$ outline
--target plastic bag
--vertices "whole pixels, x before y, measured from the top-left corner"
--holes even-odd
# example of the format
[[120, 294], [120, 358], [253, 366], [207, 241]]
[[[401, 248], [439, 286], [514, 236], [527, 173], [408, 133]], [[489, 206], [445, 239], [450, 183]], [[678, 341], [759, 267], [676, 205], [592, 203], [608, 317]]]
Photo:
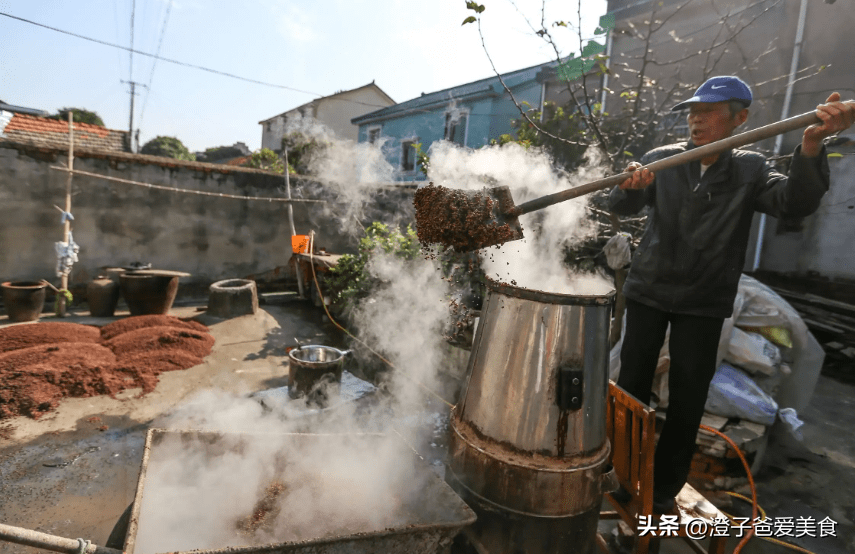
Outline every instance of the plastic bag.
[[725, 417], [737, 417], [769, 426], [774, 422], [778, 410], [778, 406], [774, 399], [765, 393], [746, 373], [735, 368], [726, 363], [722, 363], [718, 368], [712, 380], [705, 406], [705, 411]]
[[755, 333], [747, 333], [735, 326], [731, 334], [731, 338], [725, 360], [751, 373], [761, 373], [768, 376], [775, 374], [777, 366], [781, 364], [781, 354], [779, 348], [762, 336]]
[[788, 348], [792, 348], [793, 344], [791, 335], [789, 331], [786, 327], [766, 326], [762, 327], [743, 327], [742, 329], [747, 332], [756, 333], [762, 336], [778, 346], [782, 346]]
[[791, 407], [797, 410], [803, 410], [808, 404], [815, 388], [825, 356], [824, 350], [808, 330], [806, 325], [792, 306], [767, 286], [748, 276], [742, 275], [740, 279], [732, 317], [725, 320], [718, 351], [718, 362], [724, 360], [728, 351], [732, 330], [736, 326], [743, 328], [752, 327], [782, 327], [788, 330], [793, 344], [792, 353], [791, 374], [783, 379], [776, 399], [780, 407]]
[[606, 254], [607, 263], [610, 268], [615, 270], [624, 268], [630, 263], [631, 257], [631, 249], [630, 244], [631, 236], [629, 233], [621, 232], [611, 237], [603, 248], [603, 252]]
[[803, 441], [803, 436], [800, 429], [805, 423], [799, 419], [796, 410], [789, 408], [784, 408], [779, 411], [778, 414], [779, 419], [784, 423], [792, 436], [799, 441]]

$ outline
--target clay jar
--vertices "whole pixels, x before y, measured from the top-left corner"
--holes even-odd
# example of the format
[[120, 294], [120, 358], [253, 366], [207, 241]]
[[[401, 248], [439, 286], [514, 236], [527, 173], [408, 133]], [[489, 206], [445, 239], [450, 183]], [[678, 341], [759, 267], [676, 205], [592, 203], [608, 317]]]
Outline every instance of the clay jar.
[[43, 309], [46, 292], [46, 283], [30, 281], [17, 281], [2, 283], [3, 299], [7, 315], [11, 321], [18, 322], [34, 321], [38, 320]]
[[87, 285], [87, 299], [90, 310], [90, 315], [94, 317], [113, 317], [120, 295], [120, 288], [119, 284], [108, 277], [104, 276], [99, 276]]
[[179, 280], [177, 276], [146, 274], [138, 274], [130, 272], [120, 275], [122, 294], [132, 316], [154, 314], [168, 314], [177, 294]]

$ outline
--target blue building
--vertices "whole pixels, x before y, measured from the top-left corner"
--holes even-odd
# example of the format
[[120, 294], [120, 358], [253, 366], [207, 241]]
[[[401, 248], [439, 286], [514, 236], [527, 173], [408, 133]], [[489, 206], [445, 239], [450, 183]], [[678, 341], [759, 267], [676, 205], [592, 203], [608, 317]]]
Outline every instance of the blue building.
[[[430, 93], [424, 93], [419, 97], [353, 118], [351, 122], [359, 127], [358, 142], [381, 143], [385, 155], [390, 164], [399, 170], [399, 180], [408, 181], [425, 179], [416, 164], [416, 152], [414, 144], [419, 143], [426, 153], [435, 141], [448, 140], [465, 147], [478, 148], [489, 144], [491, 139], [498, 139], [500, 135], [513, 133], [512, 121], [521, 118], [520, 113], [497, 76]], [[554, 80], [555, 61], [503, 74], [502, 78], [522, 107], [542, 110], [548, 81]]]

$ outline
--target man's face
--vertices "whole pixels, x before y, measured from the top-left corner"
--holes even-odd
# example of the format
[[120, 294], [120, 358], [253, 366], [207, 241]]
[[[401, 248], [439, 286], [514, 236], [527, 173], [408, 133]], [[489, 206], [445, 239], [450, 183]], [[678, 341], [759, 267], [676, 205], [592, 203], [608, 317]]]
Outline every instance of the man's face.
[[736, 128], [747, 119], [747, 109], [732, 116], [730, 110], [728, 102], [706, 103], [698, 102], [690, 105], [689, 112], [687, 119], [691, 140], [697, 147], [731, 136]]

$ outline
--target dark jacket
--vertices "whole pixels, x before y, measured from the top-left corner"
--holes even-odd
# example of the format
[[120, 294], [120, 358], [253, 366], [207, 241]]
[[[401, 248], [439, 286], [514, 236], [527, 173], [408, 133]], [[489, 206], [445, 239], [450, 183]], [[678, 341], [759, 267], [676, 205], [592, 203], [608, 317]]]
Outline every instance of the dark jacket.
[[[701, 178], [699, 161], [658, 171], [653, 184], [644, 190], [612, 189], [609, 200], [610, 211], [620, 215], [632, 215], [646, 206], [651, 207], [645, 231], [636, 252], [623, 290], [626, 297], [664, 311], [714, 317], [727, 317], [731, 315], [745, 256], [754, 212], [759, 211], [775, 217], [804, 217], [815, 211], [829, 186], [829, 172], [825, 148], [816, 159], [800, 157], [800, 145], [795, 152], [788, 177], [774, 170], [762, 155], [750, 151], [734, 150], [723, 153]], [[647, 153], [641, 160], [645, 164], [693, 148], [690, 142], [658, 148]]]

